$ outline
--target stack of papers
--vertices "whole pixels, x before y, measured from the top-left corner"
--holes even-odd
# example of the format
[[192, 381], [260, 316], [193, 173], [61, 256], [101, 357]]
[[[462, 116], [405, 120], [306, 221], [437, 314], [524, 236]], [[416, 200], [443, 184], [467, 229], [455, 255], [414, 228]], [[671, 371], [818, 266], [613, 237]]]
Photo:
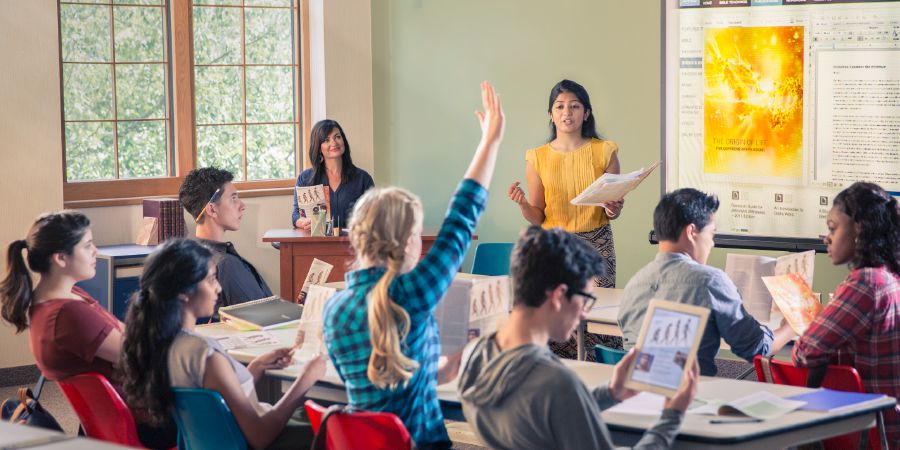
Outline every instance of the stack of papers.
[[607, 173], [602, 175], [576, 197], [572, 199], [570, 203], [577, 206], [602, 206], [608, 202], [623, 200], [624, 196], [636, 188], [654, 169], [660, 165], [658, 161], [645, 169], [641, 169], [627, 174], [615, 174]]

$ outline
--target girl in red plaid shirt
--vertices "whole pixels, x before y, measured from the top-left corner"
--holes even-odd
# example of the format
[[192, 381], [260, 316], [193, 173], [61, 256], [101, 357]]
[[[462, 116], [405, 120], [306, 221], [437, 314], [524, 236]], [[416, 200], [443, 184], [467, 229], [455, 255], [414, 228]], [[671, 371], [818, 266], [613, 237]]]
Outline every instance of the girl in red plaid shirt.
[[[831, 301], [799, 340], [793, 351], [793, 362], [800, 367], [814, 367], [838, 362], [837, 356], [841, 356], [841, 363], [853, 365], [857, 370], [867, 391], [900, 398], [900, 213], [896, 199], [876, 184], [857, 182], [838, 194], [827, 217], [828, 234], [824, 239], [832, 264], [847, 264], [852, 273], [838, 286]], [[885, 412], [884, 419], [890, 449], [900, 449], [900, 405]]]

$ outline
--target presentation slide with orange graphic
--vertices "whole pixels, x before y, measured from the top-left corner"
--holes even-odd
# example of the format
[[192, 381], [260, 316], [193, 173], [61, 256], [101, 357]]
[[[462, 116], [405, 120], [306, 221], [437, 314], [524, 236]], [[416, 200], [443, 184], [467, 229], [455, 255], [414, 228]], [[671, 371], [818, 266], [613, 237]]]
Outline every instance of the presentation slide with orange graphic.
[[704, 28], [703, 70], [704, 173], [753, 177], [776, 177], [800, 180], [803, 174], [803, 102], [804, 70], [804, 26], [772, 26], [760, 27]]

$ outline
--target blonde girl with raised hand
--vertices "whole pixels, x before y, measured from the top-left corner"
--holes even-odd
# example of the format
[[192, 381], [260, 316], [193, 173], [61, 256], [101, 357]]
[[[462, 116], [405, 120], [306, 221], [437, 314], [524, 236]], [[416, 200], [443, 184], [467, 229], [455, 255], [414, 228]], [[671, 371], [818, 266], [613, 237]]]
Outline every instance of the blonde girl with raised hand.
[[476, 112], [482, 131], [482, 137], [463, 180], [454, 194], [436, 242], [420, 262], [423, 214], [421, 202], [414, 194], [396, 187], [376, 188], [369, 191], [356, 203], [350, 224], [350, 241], [357, 255], [359, 269], [345, 274], [347, 289], [339, 293], [327, 303], [324, 313], [324, 335], [329, 355], [347, 388], [349, 404], [367, 410], [392, 412], [401, 419], [419, 448], [449, 448], [451, 444], [445, 427], [436, 392], [439, 376], [453, 372], [449, 367], [437, 367], [441, 349], [433, 310], [448, 288], [468, 248], [479, 217], [486, 206], [487, 194], [504, 128], [504, 117], [499, 99], [490, 83], [484, 82], [481, 87], [484, 111]]

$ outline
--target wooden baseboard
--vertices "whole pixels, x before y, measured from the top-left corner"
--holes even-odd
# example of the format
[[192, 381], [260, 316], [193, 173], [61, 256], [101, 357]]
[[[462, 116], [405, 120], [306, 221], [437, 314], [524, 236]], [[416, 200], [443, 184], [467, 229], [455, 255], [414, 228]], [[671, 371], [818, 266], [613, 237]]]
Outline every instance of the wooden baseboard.
[[24, 365], [26, 366], [21, 366], [5, 368], [0, 368], [0, 387], [29, 385], [35, 383], [42, 374], [36, 365]]

